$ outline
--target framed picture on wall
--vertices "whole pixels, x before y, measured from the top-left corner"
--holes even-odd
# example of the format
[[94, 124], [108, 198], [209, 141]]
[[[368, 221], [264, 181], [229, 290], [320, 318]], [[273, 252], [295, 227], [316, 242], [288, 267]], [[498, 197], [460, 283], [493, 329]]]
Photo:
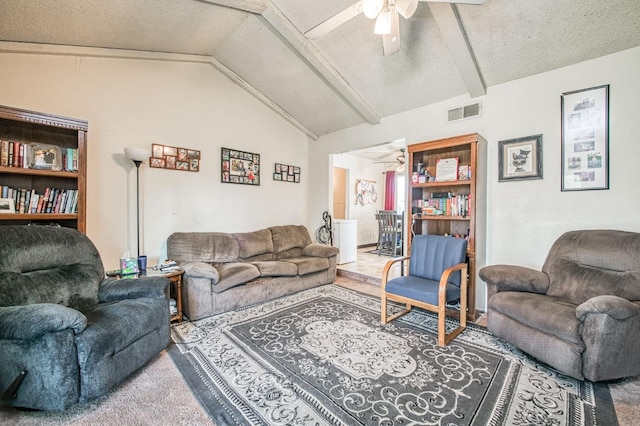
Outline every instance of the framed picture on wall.
[[561, 145], [562, 155], [561, 191], [609, 189], [609, 163], [608, 159], [609, 143], [609, 129], [608, 100], [609, 84], [603, 86], [563, 93], [561, 99], [562, 131]]
[[499, 141], [499, 181], [521, 180], [532, 179], [542, 179], [542, 134], [514, 139]]
[[260, 154], [251, 153], [227, 148], [221, 148], [221, 181], [224, 183], [230, 183], [250, 185], [260, 185]]

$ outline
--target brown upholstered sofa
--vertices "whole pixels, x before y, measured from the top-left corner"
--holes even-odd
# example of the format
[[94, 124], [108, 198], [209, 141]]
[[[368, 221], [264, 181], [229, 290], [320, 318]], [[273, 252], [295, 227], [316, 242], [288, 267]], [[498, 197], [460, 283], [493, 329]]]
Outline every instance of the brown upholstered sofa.
[[278, 226], [247, 233], [195, 232], [171, 234], [167, 242], [167, 255], [185, 270], [183, 281], [183, 311], [189, 319], [194, 320], [294, 293], [301, 290], [335, 282], [338, 248], [319, 244], [313, 242], [307, 229], [299, 225]]
[[551, 248], [541, 271], [520, 266], [496, 265], [485, 267], [479, 271], [480, 278], [488, 284], [488, 330], [545, 363], [570, 376], [591, 381], [606, 381], [640, 374], [640, 261], [640, 234], [613, 230], [584, 230], [567, 232], [558, 238]]

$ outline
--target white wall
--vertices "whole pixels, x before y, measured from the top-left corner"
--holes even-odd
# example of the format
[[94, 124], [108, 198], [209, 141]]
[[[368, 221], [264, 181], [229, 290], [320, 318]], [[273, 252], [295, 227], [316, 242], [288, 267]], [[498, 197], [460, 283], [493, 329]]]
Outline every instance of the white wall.
[[[540, 269], [550, 246], [559, 235], [568, 230], [592, 228], [611, 228], [640, 232], [640, 199], [638, 167], [640, 163], [640, 145], [636, 137], [640, 132], [640, 121], [637, 117], [640, 106], [640, 48], [635, 48], [601, 58], [489, 88], [487, 95], [482, 97], [483, 113], [481, 118], [446, 124], [446, 110], [469, 102], [468, 97], [460, 97], [383, 119], [380, 125], [361, 125], [323, 136], [310, 144], [310, 155], [317, 159], [327, 158], [329, 154], [368, 147], [405, 137], [408, 145], [424, 141], [477, 132], [486, 138], [488, 143], [486, 264], [513, 263]], [[560, 98], [562, 93], [605, 84], [610, 84], [610, 190], [560, 192], [561, 153], [560, 138]], [[543, 133], [543, 179], [511, 182], [498, 182], [498, 141]], [[311, 166], [314, 185], [318, 188], [327, 187], [327, 165], [318, 161]], [[310, 200], [309, 213], [313, 215], [326, 206], [326, 199], [319, 195]], [[485, 309], [485, 287], [479, 280], [477, 307]], [[483, 243], [478, 236], [477, 244]]]
[[[88, 120], [88, 166], [87, 233], [97, 246], [107, 270], [116, 268], [121, 254], [129, 248], [135, 255], [135, 166], [124, 158], [123, 149], [128, 146], [151, 148], [152, 142], [201, 150], [201, 159], [199, 173], [149, 168], [145, 163], [140, 170], [142, 225], [144, 236], [141, 251], [149, 256], [150, 265], [166, 255], [166, 239], [173, 231], [249, 231], [275, 225], [305, 224], [307, 216], [308, 149], [306, 136], [207, 64], [174, 62], [154, 60], [0, 53], [0, 104]], [[220, 150], [222, 146], [261, 154], [261, 186], [254, 186], [220, 183]], [[275, 162], [301, 166], [301, 184], [272, 181]]]
[[[373, 244], [377, 242], [378, 234], [378, 226], [375, 217], [376, 211], [382, 209], [384, 204], [384, 195], [385, 175], [383, 174], [384, 164], [377, 164], [370, 160], [359, 158], [349, 154], [338, 154], [333, 156], [333, 166], [348, 169], [347, 205], [347, 212], [346, 219], [357, 220], [357, 245]], [[376, 182], [377, 186], [377, 199], [375, 203], [365, 204], [356, 203], [355, 194], [357, 178]], [[333, 184], [331, 181], [329, 188], [333, 188]], [[332, 180], [332, 174], [329, 178]]]

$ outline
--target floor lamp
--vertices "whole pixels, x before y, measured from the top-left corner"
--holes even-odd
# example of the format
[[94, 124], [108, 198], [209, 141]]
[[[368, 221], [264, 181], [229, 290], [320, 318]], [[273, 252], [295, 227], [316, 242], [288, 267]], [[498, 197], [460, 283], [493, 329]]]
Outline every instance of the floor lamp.
[[139, 179], [139, 168], [142, 162], [146, 160], [150, 157], [150, 151], [142, 148], [125, 148], [125, 156], [134, 163], [136, 167], [136, 229], [137, 251], [137, 256], [139, 264], [139, 269], [143, 272], [146, 268], [146, 258], [143, 266], [140, 262], [140, 209], [139, 204], [140, 200]]

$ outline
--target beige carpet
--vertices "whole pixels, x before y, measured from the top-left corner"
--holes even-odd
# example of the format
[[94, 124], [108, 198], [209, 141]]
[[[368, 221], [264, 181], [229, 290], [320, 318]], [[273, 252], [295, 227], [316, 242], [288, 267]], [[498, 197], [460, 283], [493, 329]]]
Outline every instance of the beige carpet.
[[64, 412], [49, 412], [21, 411], [4, 407], [0, 408], [0, 424], [39, 426], [40, 425], [123, 425], [170, 425], [174, 426], [185, 425], [214, 425], [202, 409], [191, 393], [166, 351], [163, 351], [144, 367], [103, 397], [87, 404], [74, 406]]
[[[105, 396], [88, 404], [77, 405], [62, 413], [20, 411], [0, 406], [0, 424], [20, 425], [142, 425], [213, 425], [191, 393], [167, 353], [163, 351], [140, 370]], [[640, 376], [610, 386], [620, 426], [635, 426], [639, 424], [640, 414]], [[370, 294], [378, 294], [380, 287], [355, 282], [339, 277], [336, 283]]]

